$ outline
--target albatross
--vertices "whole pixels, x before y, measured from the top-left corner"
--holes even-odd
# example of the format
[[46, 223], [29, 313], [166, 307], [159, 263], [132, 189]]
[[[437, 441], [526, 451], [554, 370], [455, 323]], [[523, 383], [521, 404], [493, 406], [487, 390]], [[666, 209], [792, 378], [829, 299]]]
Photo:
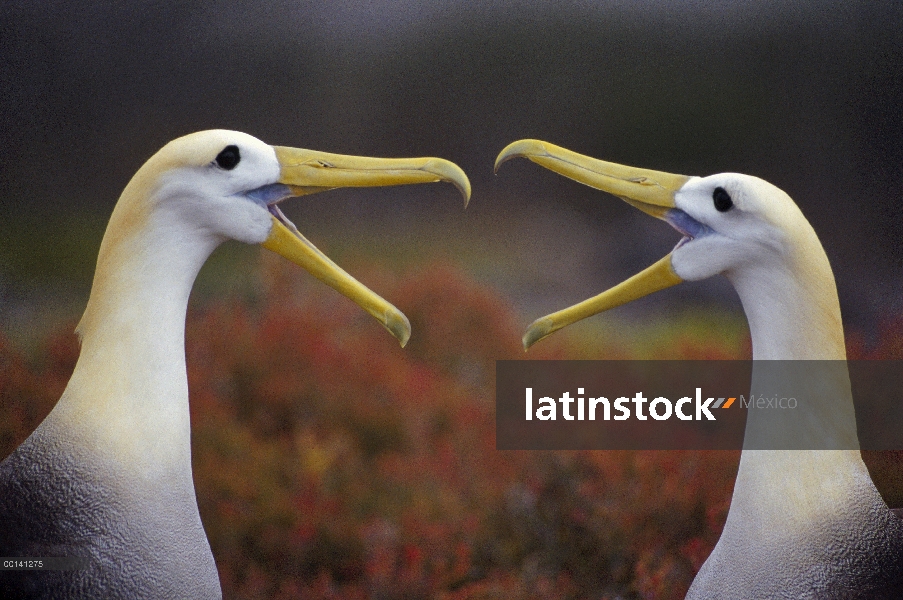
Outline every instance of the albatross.
[[785, 437], [800, 434], [807, 437], [801, 447], [817, 448], [826, 439], [843, 449], [819, 450], [752, 449], [784, 425], [762, 411], [749, 411], [743, 450], [726, 524], [717, 544], [701, 568], [686, 596], [691, 599], [816, 598], [903, 598], [903, 521], [890, 511], [871, 480], [858, 450], [840, 310], [834, 278], [826, 255], [811, 225], [787, 193], [756, 177], [732, 173], [691, 177], [625, 166], [591, 158], [539, 140], [521, 140], [508, 145], [499, 155], [494, 168], [515, 157], [524, 157], [559, 174], [618, 197], [643, 212], [663, 220], [684, 235], [672, 252], [640, 273], [597, 296], [532, 322], [523, 338], [525, 348], [567, 325], [685, 281], [697, 281], [722, 273], [739, 295], [751, 332], [754, 366], [751, 388], [767, 385], [768, 368], [757, 371], [756, 364], [786, 366], [790, 360], [817, 361], [826, 377], [800, 378], [807, 391], [832, 397], [830, 407], [816, 406], [802, 427], [781, 432]]
[[85, 568], [67, 571], [0, 571], [0, 596], [7, 598], [221, 598], [221, 591], [215, 562], [199, 516], [192, 476], [188, 396], [184, 344], [185, 317], [190, 290], [197, 273], [212, 251], [227, 238], [263, 246], [298, 264], [369, 312], [404, 345], [410, 336], [410, 323], [399, 310], [351, 277], [303, 237], [277, 206], [281, 200], [334, 188], [396, 185], [441, 181], [452, 182], [468, 201], [471, 187], [464, 172], [452, 163], [438, 158], [388, 159], [350, 156], [268, 145], [247, 134], [213, 129], [172, 140], [145, 163], [129, 182], [115, 207], [101, 244], [90, 299], [77, 329], [82, 348], [71, 379], [56, 406], [26, 441], [0, 464], [0, 557], [73, 557], [81, 559]]

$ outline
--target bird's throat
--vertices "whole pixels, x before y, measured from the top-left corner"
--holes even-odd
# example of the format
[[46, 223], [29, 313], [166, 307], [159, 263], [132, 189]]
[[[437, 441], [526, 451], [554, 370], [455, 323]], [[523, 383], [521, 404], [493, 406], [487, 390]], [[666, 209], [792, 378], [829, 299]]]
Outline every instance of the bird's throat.
[[[215, 246], [215, 242], [188, 236], [173, 227], [162, 227], [158, 225], [127, 237], [113, 236], [113, 245], [102, 249], [87, 309], [78, 329], [82, 343], [80, 356], [67, 389], [48, 419], [69, 429], [70, 439], [93, 452], [121, 460], [127, 467], [150, 478], [172, 472], [190, 472], [190, 430], [184, 342], [185, 317], [189, 295], [197, 273]], [[109, 228], [103, 244], [112, 237]]]

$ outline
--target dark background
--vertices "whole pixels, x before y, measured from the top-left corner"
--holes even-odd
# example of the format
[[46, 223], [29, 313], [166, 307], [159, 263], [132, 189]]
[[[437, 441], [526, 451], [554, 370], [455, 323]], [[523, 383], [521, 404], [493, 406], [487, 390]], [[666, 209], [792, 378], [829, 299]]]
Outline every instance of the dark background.
[[[142, 162], [173, 137], [208, 128], [241, 129], [269, 143], [373, 156], [439, 155], [459, 164], [473, 180], [473, 202], [465, 213], [451, 186], [338, 191], [288, 203], [287, 214], [336, 260], [372, 259], [402, 266], [435, 255], [460, 262], [482, 282], [500, 287], [527, 321], [603, 290], [660, 257], [677, 241], [677, 233], [605, 195], [517, 160], [492, 176], [492, 161], [505, 144], [524, 137], [540, 138], [601, 159], [698, 176], [729, 170], [763, 177], [791, 194], [815, 227], [835, 268], [846, 321], [867, 333], [900, 310], [903, 296], [903, 6], [898, 2], [773, 2], [758, 0], [714, 6], [698, 2], [366, 2], [3, 2], [0, 13], [0, 327], [16, 335], [79, 313], [84, 304], [103, 227], [119, 193]], [[621, 312], [627, 317], [660, 306], [717, 306], [739, 315], [739, 306], [725, 281], [684, 285]], [[219, 251], [199, 283], [202, 290], [232, 289], [251, 250], [234, 247]]]

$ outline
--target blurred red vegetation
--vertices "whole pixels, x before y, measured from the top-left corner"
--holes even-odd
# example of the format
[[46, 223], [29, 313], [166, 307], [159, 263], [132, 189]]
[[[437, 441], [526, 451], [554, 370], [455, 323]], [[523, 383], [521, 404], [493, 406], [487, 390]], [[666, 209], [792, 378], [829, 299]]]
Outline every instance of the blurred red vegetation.
[[[431, 265], [400, 280], [376, 270], [354, 269], [372, 288], [393, 301], [411, 320], [414, 334], [406, 350], [354, 305], [294, 270], [266, 260], [266, 288], [258, 300], [221, 302], [188, 312], [187, 355], [192, 417], [194, 470], [200, 509], [218, 565], [226, 598], [440, 598], [446, 600], [510, 598], [681, 598], [717, 539], [726, 518], [739, 452], [515, 452], [495, 450], [494, 375], [496, 359], [574, 358], [565, 336], [544, 341], [525, 356], [520, 346], [521, 327], [505, 300], [449, 265]], [[46, 342], [40, 363], [30, 364], [0, 337], [0, 456], [5, 456], [40, 422], [61, 394], [79, 352], [75, 336], [65, 333]], [[741, 358], [749, 355], [749, 347], [724, 348], [714, 335], [704, 343], [679, 335], [656, 350], [657, 358]], [[851, 351], [854, 356], [901, 357], [902, 321], [871, 351], [854, 337]], [[602, 347], [591, 358], [624, 358], [623, 349]]]

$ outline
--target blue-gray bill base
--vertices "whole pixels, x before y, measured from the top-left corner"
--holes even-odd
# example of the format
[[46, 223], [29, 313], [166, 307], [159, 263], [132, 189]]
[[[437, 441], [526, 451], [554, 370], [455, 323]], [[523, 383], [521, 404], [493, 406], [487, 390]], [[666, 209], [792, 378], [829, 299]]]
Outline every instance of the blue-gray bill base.
[[785, 450], [903, 450], [903, 361], [496, 361], [497, 448], [507, 450], [695, 450], [718, 449]]

